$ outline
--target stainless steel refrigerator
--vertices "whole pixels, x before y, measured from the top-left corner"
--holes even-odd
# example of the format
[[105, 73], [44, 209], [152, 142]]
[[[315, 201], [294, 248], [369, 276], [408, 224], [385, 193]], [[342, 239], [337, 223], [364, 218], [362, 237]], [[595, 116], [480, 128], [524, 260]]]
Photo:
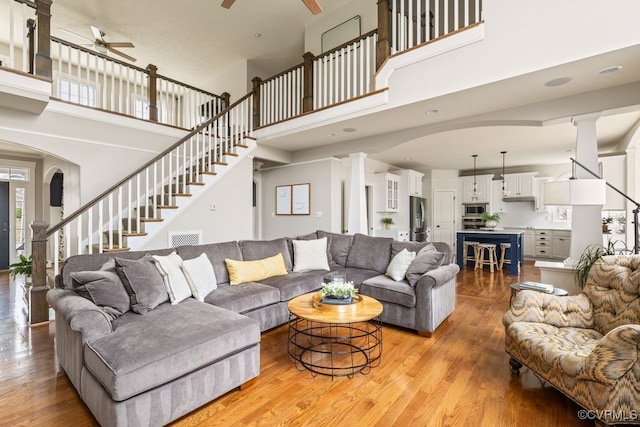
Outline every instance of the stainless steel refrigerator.
[[423, 242], [427, 240], [426, 225], [426, 199], [421, 197], [410, 196], [410, 240], [414, 241]]

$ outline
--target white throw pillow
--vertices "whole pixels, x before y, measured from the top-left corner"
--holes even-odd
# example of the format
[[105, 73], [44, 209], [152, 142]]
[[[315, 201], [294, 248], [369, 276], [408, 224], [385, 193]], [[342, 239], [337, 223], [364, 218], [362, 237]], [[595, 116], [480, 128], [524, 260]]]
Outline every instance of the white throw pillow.
[[171, 304], [174, 305], [182, 301], [187, 298], [192, 296], [191, 289], [181, 268], [183, 261], [181, 257], [174, 251], [170, 255], [164, 256], [153, 255], [155, 265], [161, 275], [170, 298]]
[[293, 271], [296, 272], [311, 270], [330, 270], [327, 257], [327, 237], [322, 237], [324, 238], [313, 240], [293, 240], [294, 258], [294, 264]]
[[404, 248], [403, 250], [396, 254], [389, 264], [386, 271], [386, 275], [390, 277], [396, 281], [400, 281], [404, 279], [408, 269], [412, 262], [416, 257], [416, 252], [411, 252]]
[[183, 261], [182, 269], [191, 289], [193, 296], [200, 301], [204, 301], [205, 296], [207, 295], [217, 288], [217, 281], [215, 275], [214, 269], [206, 254], [204, 252], [196, 258]]

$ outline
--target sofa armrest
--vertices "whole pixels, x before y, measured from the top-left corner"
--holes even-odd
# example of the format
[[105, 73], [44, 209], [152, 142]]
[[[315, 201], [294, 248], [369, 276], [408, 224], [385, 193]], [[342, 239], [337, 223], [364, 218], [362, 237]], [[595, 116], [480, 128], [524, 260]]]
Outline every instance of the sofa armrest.
[[[613, 384], [617, 381], [636, 364], [640, 367], [640, 325], [632, 324], [619, 326], [608, 333], [600, 340], [587, 359], [586, 370], [591, 379], [606, 384]], [[635, 383], [635, 388], [639, 385]]]
[[416, 288], [425, 286], [428, 288], [432, 287], [436, 287], [442, 284], [447, 282], [456, 276], [460, 272], [460, 267], [456, 264], [449, 264], [443, 265], [435, 269], [428, 271], [422, 275], [416, 283]]
[[64, 320], [72, 330], [80, 332], [82, 336], [82, 342], [85, 343], [93, 338], [101, 336], [112, 332], [112, 326], [110, 321], [106, 314], [97, 306], [92, 302], [85, 298], [81, 297], [76, 293], [70, 290], [56, 289], [52, 289], [47, 292], [47, 300], [56, 313], [56, 318]]
[[530, 290], [522, 290], [512, 299], [510, 310], [506, 312], [503, 318], [503, 323], [505, 327], [514, 322], [525, 322], [544, 323], [559, 327], [566, 327], [589, 328], [593, 328], [593, 315], [591, 302], [586, 295], [582, 294], [571, 296], [557, 296]]

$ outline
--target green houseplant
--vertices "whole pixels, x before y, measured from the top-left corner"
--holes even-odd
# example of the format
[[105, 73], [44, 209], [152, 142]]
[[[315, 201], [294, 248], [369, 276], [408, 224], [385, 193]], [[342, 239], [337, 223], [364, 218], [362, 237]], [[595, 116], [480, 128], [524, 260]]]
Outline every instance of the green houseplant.
[[601, 221], [602, 221], [602, 232], [603, 234], [607, 234], [609, 231], [609, 230], [608, 226], [613, 222], [613, 218], [611, 217], [603, 217]]
[[394, 224], [393, 218], [389, 217], [385, 217], [381, 218], [381, 221], [384, 226], [385, 229], [390, 229], [390, 226]]
[[616, 242], [609, 241], [607, 247], [597, 244], [587, 246], [574, 266], [574, 270], [576, 285], [581, 289], [583, 289], [588, 277], [591, 268], [601, 257], [608, 255], [614, 255], [615, 251], [614, 246]]
[[481, 218], [485, 223], [486, 227], [491, 228], [492, 228], [496, 227], [499, 223], [500, 219], [500, 215], [498, 213], [494, 213], [492, 214], [485, 211], [484, 213], [483, 211]]
[[18, 262], [9, 265], [9, 274], [11, 278], [15, 280], [18, 275], [23, 275], [27, 278], [32, 276], [32, 256], [27, 257], [21, 254]]

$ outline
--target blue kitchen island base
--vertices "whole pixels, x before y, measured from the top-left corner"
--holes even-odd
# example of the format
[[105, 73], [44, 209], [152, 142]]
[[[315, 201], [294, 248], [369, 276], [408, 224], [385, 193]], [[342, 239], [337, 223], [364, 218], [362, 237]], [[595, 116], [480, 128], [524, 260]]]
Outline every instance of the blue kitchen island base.
[[[507, 230], [470, 230], [468, 231], [461, 231], [457, 232], [456, 250], [457, 254], [457, 263], [462, 270], [465, 267], [463, 249], [464, 245], [464, 241], [474, 241], [482, 243], [495, 243], [498, 249], [501, 243], [510, 243], [511, 247], [509, 253], [510, 264], [505, 264], [511, 274], [518, 275], [520, 267], [523, 261], [523, 231]], [[475, 265], [475, 261], [467, 261], [467, 264]]]

